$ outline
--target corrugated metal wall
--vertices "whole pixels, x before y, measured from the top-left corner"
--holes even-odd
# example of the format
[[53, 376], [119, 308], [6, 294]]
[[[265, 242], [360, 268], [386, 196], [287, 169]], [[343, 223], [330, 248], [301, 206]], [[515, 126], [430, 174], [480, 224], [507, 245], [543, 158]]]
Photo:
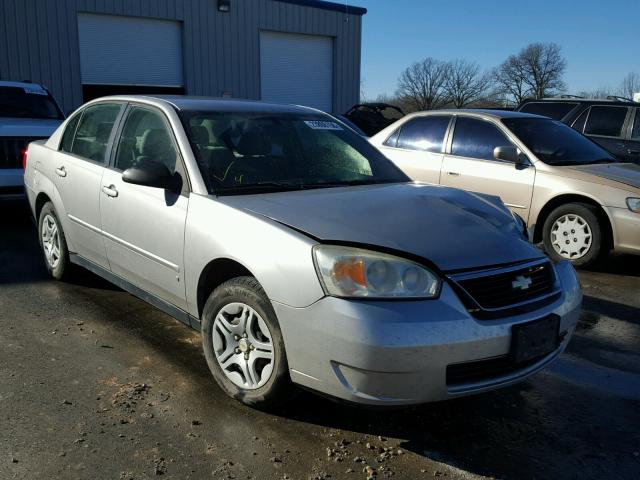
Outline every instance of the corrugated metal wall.
[[217, 12], [217, 0], [0, 0], [0, 79], [21, 80], [26, 79], [45, 84], [53, 93], [66, 111], [82, 103], [77, 18], [77, 12], [87, 12], [178, 20], [183, 23], [184, 69], [186, 94], [220, 96], [224, 92], [230, 92], [236, 98], [260, 99], [260, 73], [259, 30], [269, 30], [330, 36], [335, 37], [334, 68], [334, 112], [342, 112], [358, 101], [360, 86], [361, 16], [352, 14], [269, 0], [233, 0], [230, 14]]

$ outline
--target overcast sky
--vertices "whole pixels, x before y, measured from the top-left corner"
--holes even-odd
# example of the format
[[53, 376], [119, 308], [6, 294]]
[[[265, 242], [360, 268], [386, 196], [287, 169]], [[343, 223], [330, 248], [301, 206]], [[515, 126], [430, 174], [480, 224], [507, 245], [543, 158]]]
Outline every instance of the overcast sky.
[[380, 93], [394, 93], [398, 76], [404, 68], [413, 62], [430, 56], [444, 60], [462, 58], [477, 62], [486, 68], [497, 66], [509, 55], [517, 52], [530, 42], [556, 42], [561, 46], [568, 65], [565, 77], [569, 93], [609, 86], [617, 87], [625, 75], [632, 71], [640, 72], [640, 0], [449, 0], [348, 0], [349, 4], [367, 8], [368, 12], [363, 18], [362, 69], [363, 90], [367, 99], [373, 99]]

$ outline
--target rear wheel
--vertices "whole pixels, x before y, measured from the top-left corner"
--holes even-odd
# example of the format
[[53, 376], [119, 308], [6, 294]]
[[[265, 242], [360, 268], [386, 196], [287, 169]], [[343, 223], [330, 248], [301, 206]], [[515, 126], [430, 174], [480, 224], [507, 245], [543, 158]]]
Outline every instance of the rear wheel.
[[38, 225], [40, 243], [43, 253], [46, 267], [51, 275], [57, 279], [61, 279], [68, 275], [70, 267], [70, 263], [66, 239], [53, 205], [51, 202], [47, 202], [43, 207], [40, 213]]
[[272, 306], [260, 284], [253, 277], [238, 277], [224, 283], [215, 289], [205, 304], [202, 321], [203, 346], [208, 365], [215, 379], [226, 394], [248, 405], [263, 408], [273, 407], [289, 399], [292, 386], [289, 376], [283, 338]]
[[576, 266], [586, 266], [595, 262], [601, 253], [602, 247], [602, 229], [597, 215], [597, 211], [593, 206], [580, 203], [570, 203], [556, 208], [546, 219], [543, 229], [543, 241], [547, 254], [555, 260], [569, 260]]

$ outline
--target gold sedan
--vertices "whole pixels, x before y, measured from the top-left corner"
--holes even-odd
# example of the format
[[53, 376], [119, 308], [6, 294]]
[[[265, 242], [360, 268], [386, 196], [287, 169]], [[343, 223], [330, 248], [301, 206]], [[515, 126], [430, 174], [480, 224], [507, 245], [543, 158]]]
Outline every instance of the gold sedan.
[[439, 110], [411, 114], [399, 120], [369, 140], [414, 180], [449, 186], [499, 196], [508, 207], [526, 221], [530, 239], [535, 243], [542, 242], [548, 255], [557, 260], [568, 259], [576, 266], [587, 266], [609, 250], [640, 255], [640, 165], [618, 162], [611, 154], [589, 139], [559, 121], [531, 114], [497, 110]]

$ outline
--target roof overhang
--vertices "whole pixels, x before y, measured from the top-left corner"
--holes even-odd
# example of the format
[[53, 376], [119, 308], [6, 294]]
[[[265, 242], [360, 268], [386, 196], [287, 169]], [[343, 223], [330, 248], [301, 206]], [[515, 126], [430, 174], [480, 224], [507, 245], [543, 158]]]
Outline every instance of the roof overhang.
[[328, 10], [340, 12], [347, 14], [359, 15], [363, 15], [367, 13], [367, 9], [359, 7], [319, 0], [274, 0], [280, 2]]

